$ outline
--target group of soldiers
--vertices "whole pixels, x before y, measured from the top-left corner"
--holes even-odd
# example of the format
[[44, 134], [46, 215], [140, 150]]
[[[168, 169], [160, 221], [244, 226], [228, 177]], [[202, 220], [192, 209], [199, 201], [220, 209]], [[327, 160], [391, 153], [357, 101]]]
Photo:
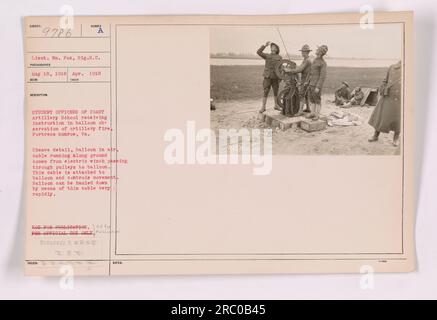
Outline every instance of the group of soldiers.
[[[324, 45], [319, 46], [316, 51], [316, 56], [312, 62], [309, 56], [311, 49], [306, 43], [300, 50], [303, 60], [300, 66], [296, 66], [288, 61], [281, 70], [284, 75], [285, 86], [294, 88], [297, 83], [297, 93], [299, 96], [299, 109], [296, 115], [302, 115], [305, 110], [308, 114], [305, 117], [315, 120], [319, 119], [321, 108], [321, 95], [327, 72], [327, 65], [324, 57], [328, 51], [328, 47]], [[281, 111], [288, 116], [286, 108], [280, 106], [278, 102], [278, 93], [280, 78], [277, 68], [284, 61], [279, 54], [280, 50], [278, 45], [272, 42], [268, 42], [257, 50], [257, 54], [265, 60], [263, 87], [263, 99], [262, 106], [259, 112], [263, 114], [266, 110], [266, 101], [271, 88], [273, 91], [275, 102], [275, 109]], [[264, 53], [265, 48], [270, 46], [272, 53]]]
[[364, 97], [364, 95], [363, 91], [361, 87], [356, 88], [351, 91], [349, 84], [345, 81], [343, 81], [341, 86], [335, 91], [335, 99], [334, 101], [335, 105], [343, 107], [349, 107], [355, 105], [361, 105], [363, 101]]
[[[327, 65], [324, 58], [329, 48], [325, 45], [318, 46], [315, 53], [316, 57], [311, 61], [309, 55], [312, 50], [306, 43], [300, 50], [303, 60], [299, 66], [289, 60], [283, 60], [280, 54], [280, 49], [278, 45], [269, 41], [257, 50], [257, 54], [266, 61], [263, 76], [263, 95], [262, 106], [259, 112], [263, 114], [266, 110], [266, 104], [269, 93], [272, 88], [275, 101], [275, 109], [280, 111], [285, 115], [292, 115], [299, 116], [307, 113], [306, 117], [315, 120], [319, 119], [321, 108], [321, 97], [323, 86], [327, 73]], [[398, 147], [399, 143], [401, 116], [401, 61], [390, 66], [387, 75], [379, 89], [380, 98], [369, 120], [369, 124], [375, 129], [374, 134], [368, 141], [373, 142], [377, 141], [381, 132], [388, 133], [394, 131], [393, 145]], [[341, 106], [360, 105], [365, 96], [360, 86], [351, 92], [348, 82], [343, 82], [341, 87], [335, 92], [335, 104]], [[298, 112], [289, 114], [288, 103], [280, 103], [279, 83], [283, 79], [285, 83], [286, 100], [290, 99], [298, 104]], [[270, 52], [265, 54], [264, 50], [270, 46]]]

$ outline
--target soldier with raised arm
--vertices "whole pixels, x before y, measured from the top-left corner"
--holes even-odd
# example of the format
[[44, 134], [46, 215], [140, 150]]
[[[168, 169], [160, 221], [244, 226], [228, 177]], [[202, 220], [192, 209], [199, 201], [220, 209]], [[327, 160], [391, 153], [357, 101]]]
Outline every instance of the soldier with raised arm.
[[[278, 110], [282, 110], [277, 104], [277, 98], [280, 80], [276, 74], [275, 70], [276, 64], [280, 62], [282, 58], [279, 54], [280, 50], [278, 45], [269, 41], [266, 44], [261, 46], [257, 51], [258, 55], [265, 60], [265, 65], [263, 75], [263, 97], [262, 106], [259, 112], [262, 113], [266, 111], [266, 104], [269, 93], [271, 88], [273, 89], [274, 99], [274, 109]], [[271, 53], [265, 53], [264, 51], [267, 46], [270, 46]]]

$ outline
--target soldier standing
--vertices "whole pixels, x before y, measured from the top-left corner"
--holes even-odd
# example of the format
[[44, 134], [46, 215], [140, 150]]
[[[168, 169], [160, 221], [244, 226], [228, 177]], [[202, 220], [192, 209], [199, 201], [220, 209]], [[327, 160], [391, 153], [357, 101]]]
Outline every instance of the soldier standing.
[[[282, 110], [277, 104], [277, 98], [280, 80], [276, 74], [275, 70], [276, 64], [280, 62], [282, 58], [279, 54], [280, 50], [278, 45], [269, 41], [266, 44], [261, 46], [257, 51], [258, 55], [265, 60], [265, 66], [263, 74], [264, 79], [263, 82], [263, 97], [262, 106], [259, 112], [262, 113], [266, 111], [266, 104], [269, 93], [271, 87], [273, 90], [275, 104], [274, 109], [278, 110]], [[262, 51], [268, 46], [270, 46], [271, 53], [265, 53]]]
[[300, 51], [303, 58], [301, 65], [295, 69], [294, 68], [294, 73], [300, 73], [300, 83], [299, 87], [300, 101], [300, 109], [297, 115], [301, 115], [303, 111], [309, 111], [310, 109], [308, 94], [309, 79], [311, 67], [311, 61], [308, 54], [312, 51], [307, 43], [305, 44]]
[[380, 89], [381, 96], [369, 120], [369, 124], [375, 129], [374, 135], [369, 140], [370, 143], [378, 140], [380, 132], [388, 133], [394, 130], [393, 145], [397, 147], [399, 145], [399, 141], [401, 122], [401, 77], [402, 73], [401, 66], [401, 60], [397, 63], [390, 66], [386, 76]]

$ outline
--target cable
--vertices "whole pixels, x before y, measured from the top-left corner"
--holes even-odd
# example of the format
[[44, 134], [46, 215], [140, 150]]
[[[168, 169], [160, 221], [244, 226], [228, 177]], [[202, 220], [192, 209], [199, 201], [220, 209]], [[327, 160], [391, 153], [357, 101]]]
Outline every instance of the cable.
[[279, 27], [276, 27], [276, 28], [278, 32], [283, 45], [287, 56], [290, 61], [291, 59], [290, 57], [284, 41], [282, 37], [282, 35], [279, 29]]

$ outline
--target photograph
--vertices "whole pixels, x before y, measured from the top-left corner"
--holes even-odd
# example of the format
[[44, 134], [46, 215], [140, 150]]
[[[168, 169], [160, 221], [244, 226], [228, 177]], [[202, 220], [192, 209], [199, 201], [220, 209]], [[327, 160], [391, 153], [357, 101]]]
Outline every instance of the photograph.
[[210, 52], [211, 128], [216, 132], [221, 129], [234, 129], [249, 128], [272, 129], [273, 154], [296, 155], [399, 155], [401, 150], [402, 130], [403, 28], [401, 23], [387, 23], [375, 24], [372, 29], [366, 28], [358, 24], [289, 25], [273, 26], [234, 26], [212, 27], [210, 31]]

